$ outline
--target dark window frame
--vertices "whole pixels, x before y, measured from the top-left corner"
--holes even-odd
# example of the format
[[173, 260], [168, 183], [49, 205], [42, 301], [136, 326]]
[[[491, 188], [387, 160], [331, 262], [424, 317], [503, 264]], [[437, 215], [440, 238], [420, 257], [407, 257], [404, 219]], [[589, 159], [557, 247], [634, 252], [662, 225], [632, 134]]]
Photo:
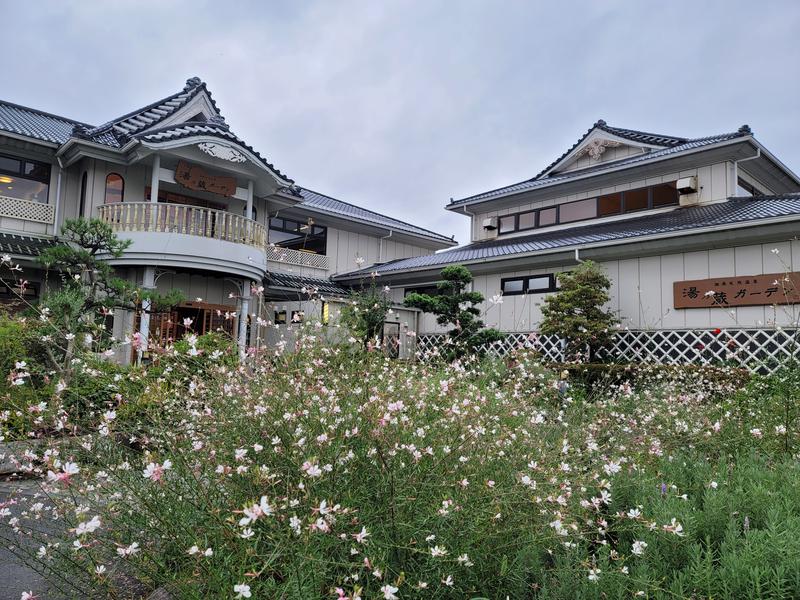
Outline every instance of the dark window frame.
[[[676, 188], [674, 202], [657, 206], [653, 204], [653, 189], [663, 185], [675, 185], [675, 182], [666, 182], [645, 187], [599, 195], [593, 198], [586, 198], [530, 210], [526, 210], [498, 217], [498, 234], [500, 235], [551, 227], [563, 224], [571, 224], [638, 212], [679, 205], [679, 198]], [[561, 207], [567, 205], [586, 201], [595, 200], [595, 216], [561, 223]], [[599, 198], [613, 194], [620, 194], [620, 211], [600, 215]], [[626, 193], [636, 192], [647, 189], [647, 206], [637, 209], [626, 209]], [[553, 209], [556, 211], [555, 223], [541, 226], [540, 212]], [[531, 227], [519, 228], [519, 215], [535, 213], [535, 224]], [[502, 231], [499, 220], [513, 218], [514, 228], [510, 230]]]
[[[324, 243], [324, 251], [315, 254], [327, 255], [328, 243], [328, 227], [312, 223], [305, 222], [292, 218], [276, 217], [268, 217], [267, 226], [270, 231], [274, 231], [293, 234], [299, 239], [320, 241]], [[284, 247], [281, 242], [274, 242], [277, 247]], [[286, 225], [287, 221], [294, 224], [295, 228]], [[312, 252], [314, 251], [303, 248], [301, 251]], [[281, 224], [275, 224], [276, 220]]]
[[[511, 296], [552, 292], [556, 291], [556, 278], [554, 273], [544, 273], [546, 274], [531, 275], [514, 277], [502, 278], [500, 287], [503, 296]], [[542, 278], [548, 278], [549, 282], [547, 287], [543, 288], [535, 288], [531, 289], [529, 286], [531, 279], [540, 279]], [[521, 280], [523, 284], [521, 291], [515, 291], [507, 292], [505, 289], [507, 282], [516, 282]]]
[[[5, 175], [17, 178], [23, 180], [37, 182], [46, 186], [45, 199], [37, 201], [43, 204], [49, 204], [50, 185], [52, 172], [52, 165], [48, 163], [42, 162], [37, 160], [5, 153], [0, 153], [0, 158], [5, 158], [9, 160], [17, 162], [20, 166], [16, 170], [0, 168], [0, 175]], [[26, 169], [26, 165], [31, 165], [33, 168], [29, 174]], [[38, 168], [40, 175], [36, 174]]]

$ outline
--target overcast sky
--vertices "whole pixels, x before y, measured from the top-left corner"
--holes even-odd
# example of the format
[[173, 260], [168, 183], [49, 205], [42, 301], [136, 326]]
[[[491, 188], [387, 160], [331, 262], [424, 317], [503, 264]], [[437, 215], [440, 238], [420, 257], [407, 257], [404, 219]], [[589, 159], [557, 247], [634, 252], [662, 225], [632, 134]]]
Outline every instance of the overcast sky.
[[800, 171], [800, 43], [800, 1], [604, 1], [590, 2], [434, 1], [404, 2], [339, 0], [322, 2], [154, 1], [0, 2], [4, 17], [1, 98], [97, 125], [179, 90], [195, 74], [205, 80], [232, 129], [300, 185], [466, 240], [468, 219], [442, 210], [451, 197], [462, 197], [532, 177], [601, 118], [613, 125], [683, 136], [700, 136], [734, 130], [748, 122], [759, 140], [796, 172]]

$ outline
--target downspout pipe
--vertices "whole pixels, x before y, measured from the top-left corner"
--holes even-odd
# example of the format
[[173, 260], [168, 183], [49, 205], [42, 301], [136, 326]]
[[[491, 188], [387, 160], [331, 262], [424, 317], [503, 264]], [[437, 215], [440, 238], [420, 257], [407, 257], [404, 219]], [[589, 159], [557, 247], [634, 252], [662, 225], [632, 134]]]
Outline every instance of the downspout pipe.
[[756, 159], [761, 157], [761, 149], [759, 146], [755, 155], [734, 161], [734, 180], [733, 185], [735, 190], [738, 183], [738, 169], [739, 163], [748, 161]]
[[393, 235], [393, 230], [390, 229], [388, 235], [380, 238], [378, 262], [383, 262], [383, 243], [385, 239], [390, 239]]

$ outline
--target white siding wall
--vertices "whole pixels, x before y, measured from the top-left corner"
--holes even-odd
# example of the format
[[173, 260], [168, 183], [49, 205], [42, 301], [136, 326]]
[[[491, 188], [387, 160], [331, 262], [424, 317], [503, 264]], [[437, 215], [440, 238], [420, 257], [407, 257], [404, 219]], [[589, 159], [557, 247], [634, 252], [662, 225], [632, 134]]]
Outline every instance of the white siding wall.
[[[659, 329], [761, 327], [776, 325], [788, 326], [800, 319], [800, 307], [781, 308], [776, 310], [769, 306], [757, 307], [673, 309], [673, 281], [712, 278], [736, 275], [753, 275], [800, 270], [800, 240], [783, 242], [621, 260], [602, 263], [612, 282], [610, 307], [621, 317], [623, 327], [634, 329]], [[482, 307], [486, 324], [504, 331], [529, 331], [538, 329], [541, 313], [539, 306], [543, 300], [544, 293], [504, 297], [502, 304], [488, 307], [488, 301]], [[547, 270], [516, 271], [493, 275], [479, 275], [474, 279], [473, 289], [490, 298], [500, 292], [500, 278], [560, 271], [574, 268], [574, 263]], [[420, 333], [432, 333], [442, 331], [430, 314], [421, 319]], [[393, 291], [396, 300], [402, 301], [403, 289]], [[780, 251], [776, 254], [771, 251], [776, 248]]]

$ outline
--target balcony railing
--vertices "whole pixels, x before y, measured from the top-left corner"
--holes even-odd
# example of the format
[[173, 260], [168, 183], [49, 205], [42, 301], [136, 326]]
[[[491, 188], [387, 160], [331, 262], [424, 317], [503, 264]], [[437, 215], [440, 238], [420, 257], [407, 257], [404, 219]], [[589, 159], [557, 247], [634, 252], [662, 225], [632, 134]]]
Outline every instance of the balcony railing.
[[294, 249], [284, 248], [271, 244], [266, 246], [266, 254], [268, 262], [274, 262], [304, 267], [309, 267], [327, 271], [329, 264], [328, 256], [309, 252], [298, 251]]
[[55, 213], [55, 207], [48, 204], [32, 201], [8, 197], [4, 196], [0, 196], [0, 217], [4, 217], [49, 224], [53, 224]]
[[143, 202], [124, 202], [99, 206], [99, 218], [118, 232], [154, 232], [177, 233], [245, 244], [262, 248], [266, 245], [267, 236], [265, 228], [257, 222], [229, 212], [187, 205]]

